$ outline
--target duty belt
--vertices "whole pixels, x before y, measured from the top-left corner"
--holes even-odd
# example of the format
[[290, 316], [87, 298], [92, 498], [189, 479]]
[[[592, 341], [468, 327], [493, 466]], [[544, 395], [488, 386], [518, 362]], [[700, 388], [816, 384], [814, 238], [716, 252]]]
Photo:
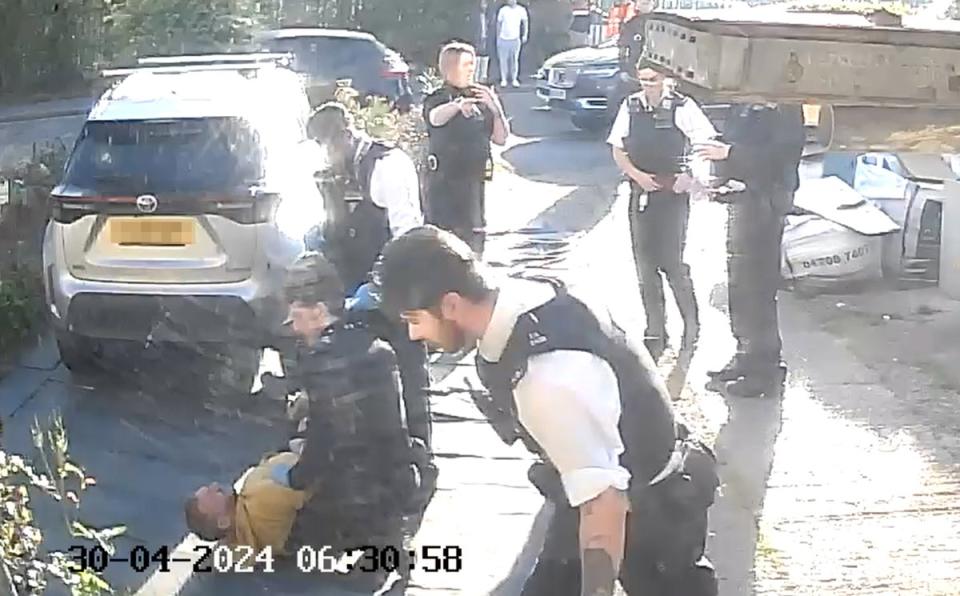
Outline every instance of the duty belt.
[[[437, 153], [430, 153], [427, 157], [427, 169], [432, 172], [439, 172], [440, 160]], [[488, 156], [485, 163], [483, 173], [483, 180], [490, 181], [493, 177], [493, 161], [492, 156]], [[454, 163], [455, 169], [459, 164]], [[461, 163], [459, 167], [463, 167]]]
[[686, 460], [690, 445], [688, 438], [677, 439], [673, 450], [667, 462], [658, 474], [654, 478], [649, 481], [648, 486], [653, 486], [661, 482], [673, 474], [682, 470]]

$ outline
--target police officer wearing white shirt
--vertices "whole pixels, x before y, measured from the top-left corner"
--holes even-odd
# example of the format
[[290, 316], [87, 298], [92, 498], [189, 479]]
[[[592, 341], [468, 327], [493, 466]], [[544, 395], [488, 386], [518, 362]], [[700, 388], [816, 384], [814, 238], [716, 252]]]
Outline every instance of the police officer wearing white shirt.
[[689, 211], [689, 190], [692, 181], [686, 166], [689, 145], [715, 139], [719, 134], [694, 100], [678, 93], [665, 83], [665, 77], [649, 63], [640, 60], [636, 74], [643, 88], [627, 97], [621, 105], [608, 139], [614, 159], [630, 184], [629, 219], [634, 253], [647, 319], [645, 343], [656, 360], [667, 344], [662, 273], [670, 284], [684, 323], [682, 349], [692, 347], [699, 334], [698, 309], [689, 267], [683, 260]]
[[617, 578], [630, 596], [714, 596], [717, 592], [715, 573], [704, 555], [708, 511], [718, 483], [713, 455], [676, 420], [666, 390], [645, 350], [632, 344], [601, 307], [584, 303], [553, 279], [508, 279], [496, 288], [469, 247], [454, 235], [429, 225], [392, 240], [385, 250], [378, 277], [385, 308], [405, 319], [411, 338], [422, 339], [452, 353], [476, 344], [478, 375], [490, 393], [473, 397], [501, 438], [510, 445], [518, 439], [542, 459], [530, 469], [530, 480], [556, 508], [537, 566], [522, 590], [525, 596], [612, 595]]
[[[420, 204], [419, 179], [415, 164], [403, 150], [385, 142], [373, 139], [353, 126], [351, 116], [341, 104], [332, 102], [320, 106], [313, 114], [308, 124], [308, 134], [327, 151], [329, 165], [346, 188], [325, 193], [328, 216], [322, 232], [322, 246], [315, 246], [335, 265], [349, 296], [365, 285], [384, 246], [390, 239], [424, 223]], [[422, 440], [429, 447], [431, 443], [429, 405], [426, 389], [429, 383], [426, 349], [421, 342], [411, 341], [402, 328], [373, 308], [361, 313], [379, 336], [390, 344], [398, 358], [409, 427], [411, 435]]]

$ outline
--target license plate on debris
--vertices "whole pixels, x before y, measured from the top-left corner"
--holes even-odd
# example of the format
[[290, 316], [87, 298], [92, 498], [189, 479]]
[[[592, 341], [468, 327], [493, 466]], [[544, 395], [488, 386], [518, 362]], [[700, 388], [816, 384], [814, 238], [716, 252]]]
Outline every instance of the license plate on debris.
[[184, 218], [132, 217], [130, 218], [114, 218], [110, 220], [109, 234], [110, 240], [114, 244], [130, 246], [183, 246], [192, 245], [195, 241], [195, 226], [193, 220]]

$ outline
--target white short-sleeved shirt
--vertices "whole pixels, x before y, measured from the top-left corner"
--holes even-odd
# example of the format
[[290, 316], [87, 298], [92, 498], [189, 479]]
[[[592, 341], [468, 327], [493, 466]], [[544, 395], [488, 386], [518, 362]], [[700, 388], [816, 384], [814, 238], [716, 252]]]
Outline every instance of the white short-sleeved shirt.
[[[690, 98], [686, 98], [685, 102], [677, 107], [674, 113], [674, 123], [688, 139], [692, 143], [700, 143], [719, 137], [718, 133], [713, 125], [696, 102]], [[608, 145], [624, 150], [624, 138], [628, 136], [630, 125], [629, 101], [631, 97], [639, 97], [644, 106], [649, 105], [643, 92], [639, 92], [625, 99], [621, 104], [607, 140]]]
[[[398, 149], [388, 152], [376, 163], [371, 174], [370, 187], [370, 196], [373, 203], [386, 210], [392, 238], [396, 237], [415, 227], [422, 226], [424, 220], [420, 200], [420, 183], [415, 165], [407, 153]], [[357, 154], [365, 147], [362, 142]]]
[[[629, 471], [620, 465], [619, 458], [625, 449], [618, 429], [621, 411], [619, 385], [613, 370], [607, 362], [592, 354], [580, 351], [557, 350], [530, 358], [526, 373], [513, 391], [520, 423], [545, 452], [550, 461], [558, 470], [570, 505], [576, 507], [598, 496], [610, 487], [627, 491], [631, 477]], [[511, 279], [501, 285], [492, 319], [478, 346], [480, 353], [485, 359], [496, 362], [500, 358], [519, 315], [547, 302], [555, 296], [555, 290], [549, 283]]]
[[518, 4], [514, 6], [506, 5], [502, 6], [498, 12], [497, 18], [498, 32], [498, 38], [502, 40], [519, 40], [524, 34], [523, 29], [529, 21], [528, 13], [526, 8]]

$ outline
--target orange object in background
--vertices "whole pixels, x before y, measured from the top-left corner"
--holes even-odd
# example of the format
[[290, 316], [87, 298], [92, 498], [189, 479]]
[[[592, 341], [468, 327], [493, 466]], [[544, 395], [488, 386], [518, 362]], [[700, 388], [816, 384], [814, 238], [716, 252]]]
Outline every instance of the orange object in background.
[[618, 36], [622, 24], [631, 18], [637, 13], [633, 2], [622, 2], [619, 4], [612, 6], [608, 13], [605, 28], [605, 37], [609, 39]]

